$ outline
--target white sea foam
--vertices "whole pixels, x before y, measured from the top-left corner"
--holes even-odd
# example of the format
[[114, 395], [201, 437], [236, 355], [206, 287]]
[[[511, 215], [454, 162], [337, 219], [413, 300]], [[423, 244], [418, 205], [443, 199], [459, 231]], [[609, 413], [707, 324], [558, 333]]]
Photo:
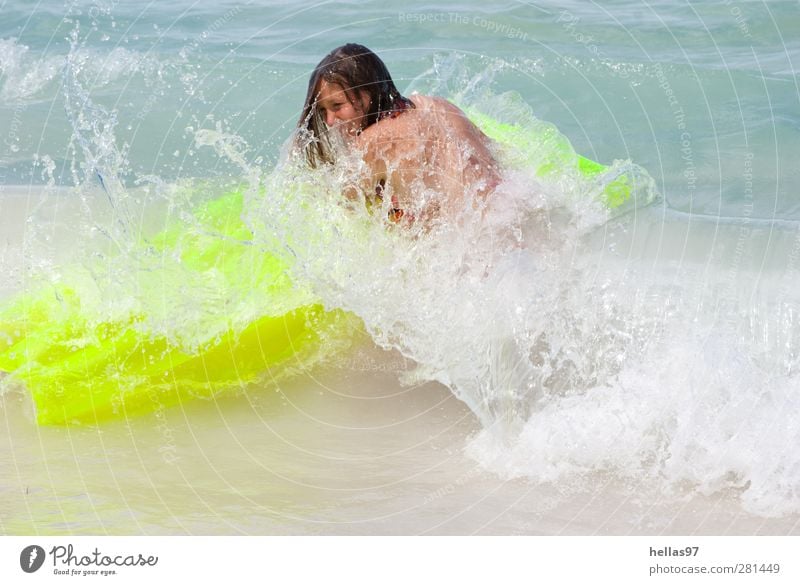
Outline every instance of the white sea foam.
[[[487, 206], [477, 212], [470, 207], [429, 229], [399, 229], [382, 220], [382, 210], [372, 213], [344, 202], [339, 194], [345, 177], [334, 168], [314, 173], [289, 165], [267, 179], [267, 197], [253, 196], [250, 221], [257, 237], [278, 237], [293, 262], [292, 278], [309, 285], [329, 308], [343, 308], [360, 316], [376, 342], [415, 361], [417, 369], [403, 374], [406, 383], [435, 380], [447, 385], [481, 419], [485, 430], [468, 445], [468, 453], [487, 468], [507, 477], [523, 477], [535, 482], [573, 482], [597, 472], [609, 472], [629, 480], [655, 482], [664, 491], [695, 490], [705, 494], [734, 489], [750, 512], [768, 516], [800, 512], [800, 460], [792, 447], [800, 440], [800, 421], [796, 391], [800, 337], [794, 316], [795, 294], [779, 299], [735, 294], [758, 273], [722, 257], [701, 282], [677, 280], [670, 269], [653, 269], [652, 259], [614, 254], [615, 247], [637, 230], [635, 216], [607, 222], [608, 216], [584, 183], [563, 176], [551, 181], [520, 171], [509, 172]], [[589, 242], [600, 233], [605, 234], [599, 253]], [[657, 209], [637, 212], [657, 220]]]
[[[344, 309], [360, 316], [375, 342], [416, 362], [416, 370], [403, 373], [405, 383], [439, 380], [470, 407], [486, 429], [468, 445], [468, 453], [497, 474], [540, 482], [571, 482], [599, 470], [660, 485], [666, 490], [738, 490], [747, 509], [766, 516], [800, 512], [800, 461], [792, 448], [800, 438], [797, 397], [798, 346], [797, 299], [789, 290], [778, 303], [733, 295], [741, 283], [763, 275], [720, 261], [707, 265], [703, 284], [651, 276], [646, 260], [621, 258], [616, 271], [604, 272], [588, 241], [600, 231], [614, 235], [636, 226], [624, 218], [613, 223], [597, 197], [603, 186], [569, 172], [543, 178], [527, 166], [546, 158], [562, 137], [531, 117], [526, 105], [506, 96], [501, 99], [464, 92], [458, 97], [496, 117], [533, 125], [530, 130], [548, 133], [550, 144], [514, 161], [488, 202], [407, 230], [387, 222], [388, 199], [371, 211], [340, 196], [360, 162], [312, 172], [289, 161], [269, 175], [247, 160], [245, 140], [222, 127], [196, 132], [196, 147], [213, 146], [219, 156], [233, 162], [250, 184], [245, 217], [264, 253], [283, 255], [298, 286], [311, 291], [330, 309]], [[67, 98], [77, 156], [86, 162], [74, 179], [85, 186], [100, 172], [110, 202], [128, 227], [137, 210], [124, 186], [113, 182], [127, 169], [127, 153], [116, 144], [114, 111], [93, 108], [85, 89], [90, 78], [108, 84], [131, 68], [141, 67], [138, 55], [122, 51], [98, 70], [83, 49], [76, 48], [68, 61], [31, 60], [26, 48], [8, 40], [0, 48], [4, 77], [1, 99], [20, 100], [37, 96], [66, 62], [72, 75]], [[187, 281], [184, 303], [159, 308], [148, 304], [154, 330], [166, 334], [206, 329], [203, 319], [217, 307], [231, 305], [214, 288], [213, 273], [208, 281]], [[129, 259], [104, 276], [119, 303], [106, 305], [103, 319], [130, 311], [131, 294], [140, 283], [126, 272], [180, 269], [179, 263]], [[243, 321], [259, 314], [258, 295], [242, 296], [234, 313]], [[194, 302], [193, 287], [202, 298], [204, 286], [216, 293], [211, 309]], [[630, 163], [620, 162], [611, 173], [638, 172]], [[614, 253], [613, 236], [600, 254]]]
[[[800, 439], [800, 421], [798, 417], [797, 376], [776, 376], [752, 363], [747, 347], [737, 347], [736, 341], [715, 335], [702, 339], [695, 335], [675, 331], [638, 359], [623, 364], [620, 373], [606, 384], [545, 401], [534, 412], [513, 444], [499, 444], [491, 432], [485, 431], [470, 444], [467, 452], [487, 467], [507, 477], [527, 477], [538, 482], [571, 482], [590, 472], [609, 471], [632, 481], [656, 482], [674, 492], [693, 488], [707, 495], [726, 488], [740, 491], [742, 502], [749, 511], [770, 517], [800, 511], [800, 467], [794, 446]], [[673, 329], [687, 329], [687, 323], [676, 322]]]

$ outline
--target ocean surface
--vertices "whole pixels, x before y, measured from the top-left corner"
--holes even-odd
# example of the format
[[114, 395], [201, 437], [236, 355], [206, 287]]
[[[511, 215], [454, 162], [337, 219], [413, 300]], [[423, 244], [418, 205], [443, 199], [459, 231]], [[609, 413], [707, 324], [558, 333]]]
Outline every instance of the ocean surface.
[[[146, 264], [134, 242], [184, 222], [191, 229], [191, 210], [245, 184], [244, 220], [257, 244], [289, 263], [291, 280], [328, 309], [343, 309], [363, 322], [347, 348], [300, 369], [277, 387], [267, 380], [208, 399], [96, 425], [38, 426], [25, 385], [0, 377], [0, 534], [797, 534], [800, 530], [800, 239], [800, 6], [796, 1], [644, 2], [406, 2], [394, 8], [383, 2], [158, 2], [0, 0], [0, 306], [43, 285], [68, 281], [75, 265], [87, 270], [105, 298], [96, 317], [110, 319], [128, 306], [151, 307], [134, 275]], [[284, 167], [285, 144], [296, 126], [312, 68], [330, 49], [348, 42], [364, 43], [385, 61], [401, 91], [443, 96], [503, 121], [558, 129], [579, 154], [640, 178], [642, 196], [615, 213], [598, 204], [596, 189], [570, 174], [542, 177], [523, 167], [509, 172], [485, 216], [465, 211], [456, 223], [407, 238], [379, 223], [356, 230], [336, 195], [336, 177], [314, 177], [321, 189], [311, 199], [292, 196], [297, 176]], [[237, 317], [259, 314], [258, 290], [205, 306], [211, 293], [186, 287], [170, 297], [174, 312], [151, 313], [150, 327], [183, 343], [224, 305]]]

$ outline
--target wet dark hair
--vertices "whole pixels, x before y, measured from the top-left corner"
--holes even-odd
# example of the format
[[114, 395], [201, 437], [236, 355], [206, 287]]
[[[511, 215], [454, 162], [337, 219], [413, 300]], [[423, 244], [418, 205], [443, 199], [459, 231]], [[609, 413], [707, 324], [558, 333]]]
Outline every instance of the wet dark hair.
[[370, 99], [369, 110], [365, 113], [362, 129], [368, 127], [392, 112], [415, 107], [411, 100], [402, 96], [395, 86], [387, 68], [381, 59], [369, 49], [361, 45], [351, 43], [339, 47], [330, 52], [317, 66], [310, 77], [305, 103], [297, 128], [307, 130], [306, 135], [298, 137], [308, 163], [312, 167], [316, 167], [321, 163], [333, 163], [334, 159], [326, 124], [317, 106], [321, 81], [338, 84], [343, 88], [350, 102], [354, 102], [360, 92], [366, 92]]

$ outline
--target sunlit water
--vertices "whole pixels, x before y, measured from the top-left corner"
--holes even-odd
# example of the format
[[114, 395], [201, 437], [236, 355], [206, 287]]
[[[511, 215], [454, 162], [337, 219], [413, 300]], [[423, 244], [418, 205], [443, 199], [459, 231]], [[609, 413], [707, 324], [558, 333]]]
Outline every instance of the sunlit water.
[[[136, 233], [153, 234], [235, 183], [248, 186], [244, 218], [263, 250], [287, 257], [293, 279], [326, 305], [356, 313], [364, 323], [350, 348], [280, 384], [262, 384], [209, 401], [94, 427], [37, 428], [23, 387], [5, 388], [0, 528], [7, 533], [501, 533], [796, 532], [800, 495], [798, 398], [800, 226], [796, 157], [799, 147], [797, 6], [711, 3], [689, 7], [621, 2], [598, 8], [577, 3], [432, 6], [388, 10], [379, 3], [277, 5], [176, 3], [130, 7], [103, 2], [26, 4], [5, 2], [0, 27], [0, 230], [0, 292], [5, 298], [44, 279], [60, 280], [75, 261], [109, 267], [103, 281], [135, 298]], [[297, 121], [310, 68], [331, 48], [347, 41], [362, 42], [383, 56], [401, 89], [445, 96], [505, 120], [526, 121], [533, 115], [556, 124], [580, 153], [602, 162], [631, 161], [648, 172], [660, 197], [650, 205], [611, 217], [575, 177], [538, 178], [524, 168], [509, 170], [491, 205], [410, 235], [391, 228], [368, 213], [346, 209], [336, 191], [343, 177], [302, 171], [281, 163], [283, 145]], [[192, 311], [153, 318], [169, 331], [192, 329]], [[314, 198], [292, 197], [298, 177], [315, 185]], [[238, 307], [257, 307], [256, 297], [235, 299]]]

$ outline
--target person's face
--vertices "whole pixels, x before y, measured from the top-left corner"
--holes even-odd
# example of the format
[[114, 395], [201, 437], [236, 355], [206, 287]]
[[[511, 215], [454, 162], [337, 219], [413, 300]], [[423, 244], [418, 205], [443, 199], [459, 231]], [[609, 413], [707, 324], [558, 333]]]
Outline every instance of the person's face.
[[370, 99], [367, 93], [363, 91], [359, 93], [356, 99], [351, 102], [347, 94], [339, 84], [327, 82], [323, 80], [320, 85], [319, 96], [317, 102], [317, 106], [327, 126], [341, 129], [346, 135], [355, 136], [362, 129], [364, 122], [364, 117], [369, 108]]

